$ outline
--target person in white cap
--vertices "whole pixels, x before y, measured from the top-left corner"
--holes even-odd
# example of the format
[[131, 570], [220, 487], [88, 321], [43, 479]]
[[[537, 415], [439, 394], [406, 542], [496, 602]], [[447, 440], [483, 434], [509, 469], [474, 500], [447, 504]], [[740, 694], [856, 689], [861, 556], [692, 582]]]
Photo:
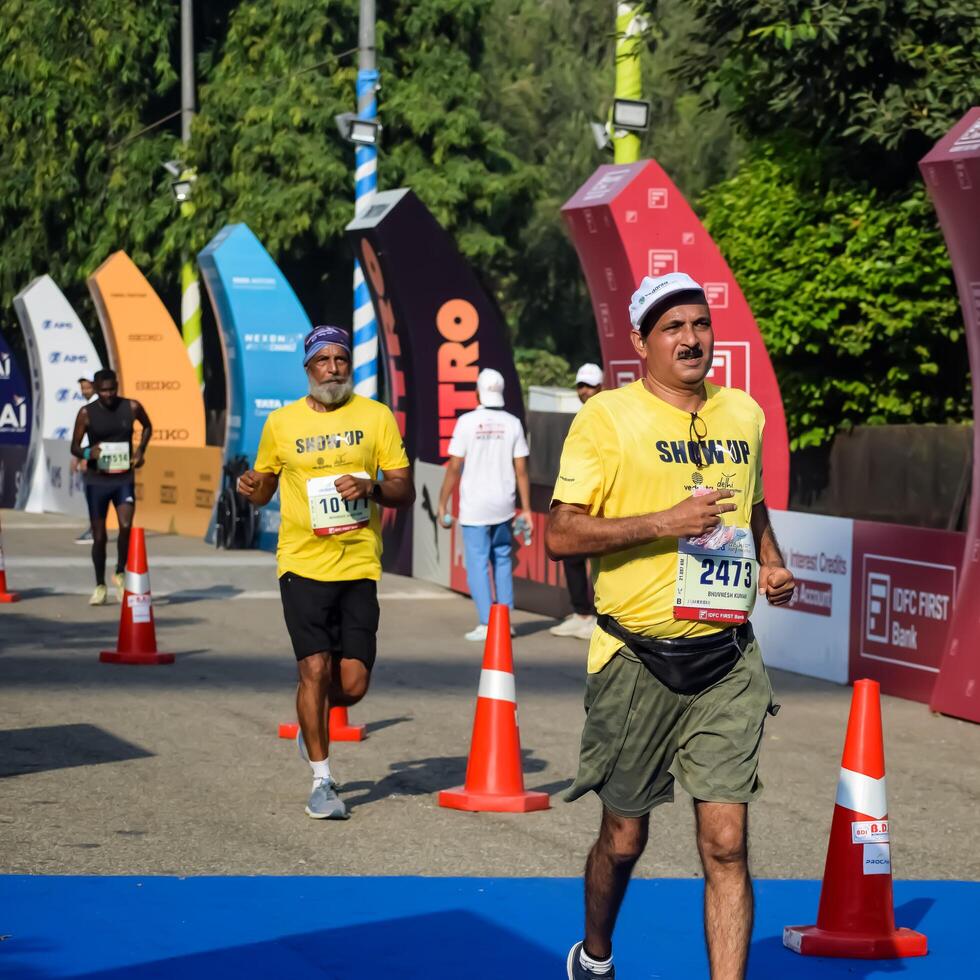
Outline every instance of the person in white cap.
[[515, 488], [520, 498], [520, 517], [531, 527], [530, 485], [527, 462], [529, 451], [521, 420], [504, 410], [504, 378], [497, 370], [483, 369], [477, 379], [479, 408], [458, 417], [448, 449], [449, 458], [439, 500], [438, 519], [443, 526], [451, 522], [450, 507], [455, 486], [460, 485], [459, 520], [463, 535], [468, 586], [477, 608], [478, 624], [464, 636], [468, 641], [482, 641], [486, 639], [491, 603], [491, 568], [494, 601], [513, 608], [512, 551], [512, 522], [515, 516]]
[[754, 911], [747, 842], [747, 804], [761, 794], [758, 766], [764, 721], [777, 707], [749, 618], [757, 593], [776, 606], [790, 602], [795, 585], [775, 539], [764, 500], [761, 460], [764, 413], [746, 392], [707, 383], [714, 342], [711, 314], [701, 286], [685, 273], [643, 279], [630, 301], [631, 342], [646, 371], [639, 381], [590, 399], [574, 419], [564, 446], [545, 543], [552, 557], [598, 556], [595, 589], [598, 626], [590, 644], [580, 764], [567, 800], [595, 790], [603, 805], [600, 832], [585, 864], [585, 937], [568, 952], [567, 975], [572, 980], [613, 976], [612, 933], [631, 873], [647, 842], [651, 810], [672, 800], [675, 778], [694, 800], [697, 845], [705, 877], [704, 924], [711, 978], [744, 978]]
[[[549, 632], [555, 636], [589, 640], [596, 625], [595, 611], [589, 587], [586, 557], [570, 557], [562, 561], [567, 586], [573, 610], [562, 622], [550, 628]], [[590, 362], [582, 365], [576, 373], [575, 386], [580, 402], [584, 404], [603, 389], [603, 371], [599, 365]]]

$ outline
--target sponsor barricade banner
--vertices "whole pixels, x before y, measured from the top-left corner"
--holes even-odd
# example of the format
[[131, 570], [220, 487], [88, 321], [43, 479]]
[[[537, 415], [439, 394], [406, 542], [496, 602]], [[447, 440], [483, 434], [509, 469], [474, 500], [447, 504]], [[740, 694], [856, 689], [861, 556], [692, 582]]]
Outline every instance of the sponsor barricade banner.
[[150, 284], [125, 252], [119, 251], [110, 256], [87, 280], [108, 344], [112, 364], [118, 375], [120, 395], [142, 402], [153, 425], [153, 444], [184, 447], [205, 446], [205, 412], [201, 389], [178, 328]]
[[43, 501], [45, 511], [70, 515], [87, 519], [88, 513], [82, 473], [72, 465], [76, 462], [70, 452], [70, 442], [60, 439], [44, 439], [43, 444], [43, 454], [44, 474], [35, 474], [34, 488], [41, 483], [40, 497]]
[[866, 677], [879, 681], [883, 692], [923, 702], [929, 700], [935, 682], [957, 598], [961, 562], [966, 536], [960, 533], [861, 521], [854, 521], [850, 662], [850, 680]]
[[853, 521], [849, 519], [773, 510], [770, 517], [786, 563], [794, 575], [797, 585], [792, 602], [787, 606], [771, 607], [763, 596], [758, 598], [751, 618], [767, 665], [839, 683], [848, 682], [852, 576]]
[[30, 386], [6, 341], [0, 335], [0, 508], [24, 507], [28, 489], [27, 472], [33, 420]]
[[767, 498], [772, 507], [785, 508], [788, 504], [789, 450], [783, 406], [775, 373], [749, 306], [724, 258], [678, 189], [654, 160], [643, 160], [627, 165], [601, 165], [561, 210], [578, 253], [592, 301], [608, 387], [618, 387], [640, 378], [643, 368], [630, 342], [629, 298], [643, 276], [658, 276], [677, 271], [687, 272], [704, 286], [714, 323], [715, 349], [708, 380], [720, 385], [742, 388], [757, 400], [766, 414], [764, 452]]
[[959, 601], [947, 635], [947, 644], [930, 706], [936, 710], [980, 723], [980, 617], [976, 614], [980, 590], [980, 427], [975, 423], [980, 417], [980, 107], [974, 107], [942, 138], [920, 163], [920, 168], [941, 224], [952, 264], [964, 320], [972, 378], [974, 417], [972, 475], [972, 496], [963, 563], [960, 567]]
[[142, 527], [161, 532], [203, 537], [207, 530], [217, 494], [221, 484], [221, 449], [217, 447], [157, 446], [150, 442], [144, 465], [135, 471], [136, 509], [135, 521]]
[[14, 307], [22, 328], [28, 353], [35, 409], [35, 424], [32, 437], [29, 495], [24, 509], [35, 512], [46, 511], [80, 514], [72, 489], [70, 467], [66, 468], [66, 458], [78, 410], [85, 404], [78, 382], [79, 377], [90, 380], [103, 365], [88, 332], [75, 311], [49, 274], [34, 280], [14, 298]]
[[[477, 407], [476, 379], [480, 370], [493, 367], [505, 377], [505, 409], [524, 420], [523, 402], [504, 317], [456, 246], [453, 239], [411, 189], [378, 192], [370, 206], [347, 226], [348, 241], [364, 272], [380, 330], [385, 398], [396, 418], [411, 460], [442, 467], [448, 455], [448, 445], [458, 416]], [[430, 473], [425, 485], [431, 502], [428, 509], [418, 505], [414, 511], [384, 511], [385, 569], [425, 578], [458, 588], [457, 578], [444, 579], [447, 566], [438, 528], [433, 531], [439, 492]], [[441, 550], [436, 563], [428, 551], [421, 553], [417, 570], [413, 562], [414, 519], [426, 522], [418, 532], [419, 541], [433, 539]], [[460, 536], [456, 524], [451, 537]]]
[[[219, 328], [226, 375], [228, 402], [225, 460], [244, 455], [253, 464], [266, 417], [277, 408], [306, 395], [306, 380], [302, 363], [303, 339], [311, 328], [310, 320], [284, 275], [251, 230], [244, 223], [225, 226], [199, 254], [198, 261]], [[274, 549], [278, 538], [279, 514], [278, 494], [271, 504], [260, 511], [259, 548]]]

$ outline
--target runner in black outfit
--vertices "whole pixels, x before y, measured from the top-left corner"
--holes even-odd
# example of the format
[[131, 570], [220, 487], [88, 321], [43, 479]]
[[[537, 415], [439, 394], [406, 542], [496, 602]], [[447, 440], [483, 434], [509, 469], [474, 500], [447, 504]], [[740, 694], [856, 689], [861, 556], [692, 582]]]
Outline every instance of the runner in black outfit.
[[[114, 581], [121, 600], [123, 592], [125, 566], [135, 505], [134, 470], [143, 464], [145, 451], [152, 434], [152, 426], [144, 408], [137, 400], [119, 398], [117, 375], [111, 370], [105, 369], [95, 373], [94, 384], [98, 399], [80, 409], [76, 419], [71, 446], [73, 456], [86, 461], [84, 472], [85, 488], [93, 536], [92, 556], [96, 578], [96, 587], [89, 601], [92, 605], [106, 604], [105, 568], [107, 545], [106, 520], [110, 502], [115, 506], [119, 527], [117, 563]], [[132, 448], [134, 420], [142, 426], [139, 446], [133, 455]], [[84, 449], [80, 443], [87, 434], [89, 444]]]

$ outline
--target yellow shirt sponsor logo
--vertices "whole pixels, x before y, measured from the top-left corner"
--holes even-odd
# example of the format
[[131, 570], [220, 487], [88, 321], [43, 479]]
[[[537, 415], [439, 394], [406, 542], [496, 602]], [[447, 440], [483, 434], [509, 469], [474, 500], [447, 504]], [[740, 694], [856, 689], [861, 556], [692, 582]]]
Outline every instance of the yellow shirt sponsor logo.
[[394, 417], [386, 406], [355, 394], [343, 407], [325, 413], [311, 409], [305, 397], [272, 412], [266, 420], [254, 466], [257, 471], [278, 473], [281, 517], [277, 555], [279, 576], [287, 572], [322, 581], [347, 581], [357, 579], [380, 579], [381, 527], [379, 507], [371, 502], [369, 523], [336, 535], [318, 536], [312, 527], [308, 481], [320, 478], [407, 468], [409, 464]]
[[[707, 438], [691, 441], [691, 415], [650, 394], [639, 381], [625, 387], [593, 396], [579, 411], [566, 438], [552, 500], [587, 507], [591, 515], [612, 518], [635, 516], [666, 510], [694, 493], [720, 489], [733, 491], [736, 510], [723, 515], [724, 525], [748, 529], [753, 505], [763, 500], [761, 457], [764, 416], [758, 405], [744, 391], [707, 384], [707, 402], [698, 414], [707, 426]], [[671, 537], [593, 560], [597, 611], [611, 615], [632, 632], [668, 638], [708, 635], [722, 628], [718, 624], [674, 617], [678, 563], [678, 540]], [[623, 644], [597, 628], [590, 645], [588, 671], [599, 671]]]

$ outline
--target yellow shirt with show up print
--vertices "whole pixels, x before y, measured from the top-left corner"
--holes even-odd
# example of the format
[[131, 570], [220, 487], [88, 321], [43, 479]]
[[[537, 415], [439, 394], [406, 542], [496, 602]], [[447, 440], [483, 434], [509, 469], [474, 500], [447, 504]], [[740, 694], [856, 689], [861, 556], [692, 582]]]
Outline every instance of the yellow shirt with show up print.
[[306, 482], [313, 478], [362, 472], [376, 478], [378, 471], [407, 468], [409, 463], [394, 416], [385, 405], [354, 394], [341, 408], [320, 413], [309, 406], [305, 397], [272, 412], [265, 422], [254, 467], [257, 471], [278, 473], [281, 515], [277, 554], [279, 576], [289, 572], [321, 582], [381, 578], [381, 525], [379, 507], [371, 502], [369, 524], [343, 533], [324, 537], [314, 534]]
[[[764, 499], [761, 457], [764, 412], [744, 391], [706, 384], [707, 401], [698, 414], [707, 429], [703, 451], [705, 466], [699, 471], [691, 459], [691, 415], [648, 392], [641, 380], [620, 389], [600, 393], [587, 401], [575, 418], [564, 444], [553, 501], [587, 506], [591, 515], [612, 518], [636, 516], [669, 509], [698, 489], [733, 491], [736, 510], [722, 515], [723, 523], [749, 529], [752, 506]], [[673, 616], [678, 559], [677, 538], [668, 538], [594, 559], [596, 608], [633, 632], [665, 638], [707, 635], [725, 627], [718, 624], [679, 619]], [[588, 665], [590, 674], [601, 670], [623, 644], [597, 627], [592, 637]]]

